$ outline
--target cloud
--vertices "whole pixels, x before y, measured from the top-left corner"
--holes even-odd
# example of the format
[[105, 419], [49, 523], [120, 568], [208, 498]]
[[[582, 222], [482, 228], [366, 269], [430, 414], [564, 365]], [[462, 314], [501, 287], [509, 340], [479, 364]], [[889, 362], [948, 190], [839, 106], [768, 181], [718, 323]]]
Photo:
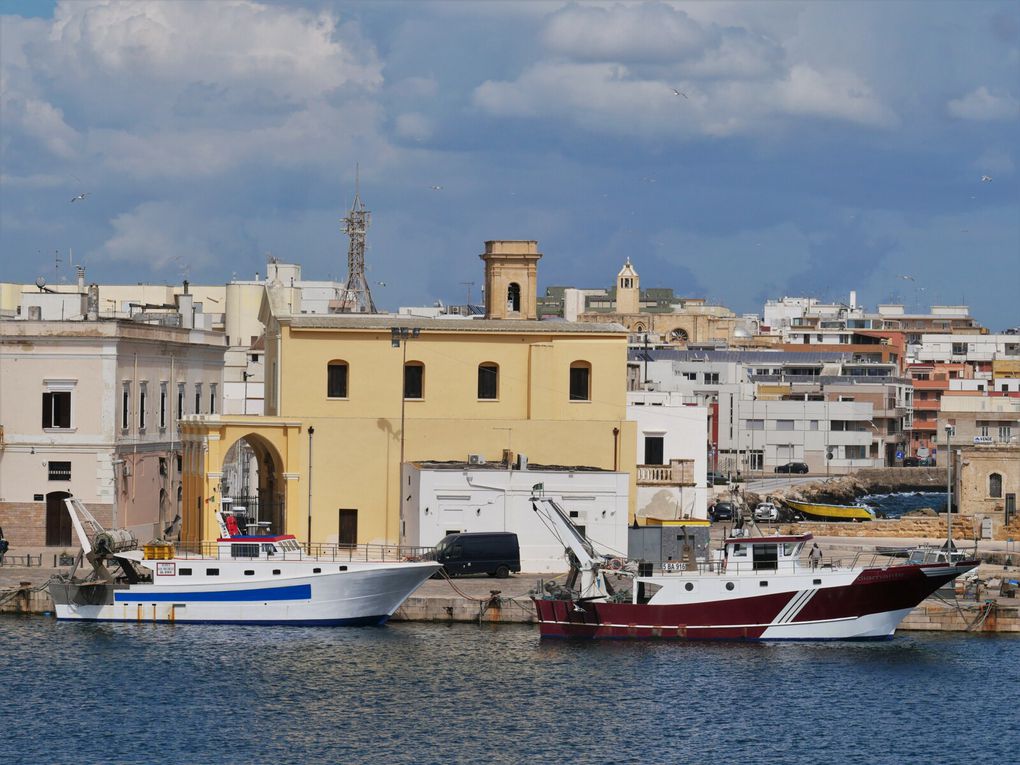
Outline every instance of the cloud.
[[960, 119], [982, 121], [1015, 119], [1020, 113], [1020, 101], [1009, 95], [997, 95], [990, 92], [986, 86], [982, 85], [975, 90], [960, 98], [949, 101], [947, 105], [948, 110], [951, 115]]
[[801, 114], [847, 121], [877, 127], [893, 127], [898, 121], [894, 113], [879, 102], [867, 84], [853, 73], [844, 71], [820, 72], [806, 65], [797, 65], [792, 68], [787, 79], [775, 86], [782, 110], [790, 114]]

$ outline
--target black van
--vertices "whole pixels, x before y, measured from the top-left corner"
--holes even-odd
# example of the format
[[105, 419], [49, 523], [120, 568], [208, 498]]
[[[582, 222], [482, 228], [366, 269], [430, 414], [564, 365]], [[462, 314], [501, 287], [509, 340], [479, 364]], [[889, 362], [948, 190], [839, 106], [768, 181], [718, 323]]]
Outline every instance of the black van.
[[520, 572], [521, 568], [518, 537], [515, 533], [503, 532], [464, 532], [446, 535], [436, 546], [435, 561], [442, 563], [447, 574], [451, 576], [478, 573], [483, 573], [500, 578], [506, 578], [513, 572]]

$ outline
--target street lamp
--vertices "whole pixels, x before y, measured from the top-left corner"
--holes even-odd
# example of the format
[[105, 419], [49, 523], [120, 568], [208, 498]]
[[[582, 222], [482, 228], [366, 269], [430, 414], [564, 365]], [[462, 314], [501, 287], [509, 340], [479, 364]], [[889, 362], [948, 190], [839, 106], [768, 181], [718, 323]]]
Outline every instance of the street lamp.
[[401, 387], [400, 444], [400, 455], [397, 480], [398, 484], [397, 493], [399, 512], [399, 518], [398, 539], [403, 542], [404, 523], [403, 510], [402, 477], [402, 469], [404, 461], [405, 441], [406, 370], [407, 343], [410, 339], [419, 337], [421, 328], [399, 327], [391, 327], [391, 348], [402, 348]]
[[952, 462], [951, 437], [955, 429], [950, 425], [944, 427], [946, 435], [947, 469], [947, 561], [951, 562], [952, 540]]

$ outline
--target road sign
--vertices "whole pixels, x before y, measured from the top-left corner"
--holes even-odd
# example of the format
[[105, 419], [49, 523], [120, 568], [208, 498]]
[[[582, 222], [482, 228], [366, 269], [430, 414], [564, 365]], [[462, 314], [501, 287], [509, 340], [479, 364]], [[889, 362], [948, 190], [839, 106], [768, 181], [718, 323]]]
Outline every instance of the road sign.
[[896, 452], [895, 457], [896, 460], [900, 461], [904, 459], [904, 452], [901, 450]]

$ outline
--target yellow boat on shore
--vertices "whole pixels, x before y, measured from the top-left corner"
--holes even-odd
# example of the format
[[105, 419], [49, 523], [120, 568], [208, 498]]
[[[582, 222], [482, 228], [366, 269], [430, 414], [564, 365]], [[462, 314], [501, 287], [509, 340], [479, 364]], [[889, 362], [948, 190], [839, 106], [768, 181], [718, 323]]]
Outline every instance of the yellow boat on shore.
[[869, 521], [875, 518], [874, 512], [868, 507], [861, 505], [850, 506], [803, 502], [786, 499], [783, 502], [793, 510], [802, 514], [806, 520], [839, 521]]

